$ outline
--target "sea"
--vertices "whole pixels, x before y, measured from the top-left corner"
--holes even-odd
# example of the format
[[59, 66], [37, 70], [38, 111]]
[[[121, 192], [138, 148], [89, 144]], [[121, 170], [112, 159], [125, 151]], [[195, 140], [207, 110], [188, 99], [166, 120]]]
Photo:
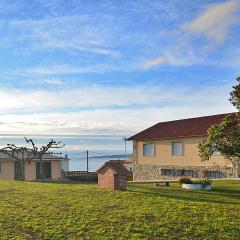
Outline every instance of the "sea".
[[[46, 145], [49, 141], [49, 140], [53, 139], [58, 142], [59, 141], [66, 145], [62, 149], [58, 149], [54, 152], [59, 156], [63, 156], [67, 155], [70, 160], [69, 163], [69, 170], [74, 171], [83, 171], [87, 170], [87, 152], [88, 150], [89, 159], [88, 163], [89, 171], [95, 171], [107, 161], [112, 159], [121, 160], [127, 159], [132, 153], [132, 142], [126, 141], [124, 140], [123, 136], [113, 135], [65, 135], [61, 136], [59, 135], [55, 136], [49, 135], [33, 135], [25, 137], [33, 139], [34, 143], [38, 146]], [[24, 135], [12, 135], [6, 134], [4, 135], [0, 135], [0, 146], [1, 148], [9, 144], [14, 144], [18, 146], [31, 146], [25, 142]]]

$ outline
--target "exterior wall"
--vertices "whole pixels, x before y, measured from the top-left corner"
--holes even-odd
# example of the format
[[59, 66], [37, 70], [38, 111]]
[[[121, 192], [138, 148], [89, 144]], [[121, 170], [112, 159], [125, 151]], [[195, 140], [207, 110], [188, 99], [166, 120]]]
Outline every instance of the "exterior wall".
[[[234, 177], [232, 170], [232, 166], [221, 156], [214, 156], [208, 161], [201, 161], [198, 150], [198, 144], [204, 137], [183, 137], [181, 138], [163, 139], [159, 140], [149, 141], [135, 141], [133, 144], [134, 147], [133, 152], [134, 162], [133, 173], [134, 171], [133, 178], [135, 180], [153, 180], [167, 178], [172, 178], [168, 176], [162, 176], [162, 169], [191, 170], [197, 172], [196, 176], [199, 178], [203, 177], [203, 171], [214, 171], [217, 169], [222, 172], [222, 176], [229, 177]], [[155, 143], [155, 156], [143, 156], [143, 143]], [[172, 156], [172, 142], [181, 142], [183, 145], [183, 155], [179, 156]]]
[[114, 177], [114, 173], [111, 169], [105, 168], [101, 170], [98, 174], [98, 184], [99, 188], [105, 189], [109, 189], [114, 190], [115, 184]]
[[[224, 167], [216, 166], [218, 165], [212, 166], [188, 166], [166, 165], [161, 165], [141, 164], [134, 164], [133, 169], [133, 179], [134, 181], [145, 180], [166, 180], [164, 179], [173, 180], [179, 179], [182, 177], [202, 178], [206, 178], [205, 173], [206, 172], [210, 171], [219, 173], [218, 179], [219, 178], [223, 178], [227, 177], [229, 178], [233, 178], [236, 176], [235, 175], [232, 168]], [[175, 170], [173, 171], [177, 173], [175, 176], [170, 175], [172, 176], [165, 175], [164, 171], [169, 170], [167, 169]], [[187, 171], [191, 170], [194, 174], [190, 176], [188, 175], [181, 175], [181, 174], [184, 170], [188, 170]]]
[[69, 160], [62, 160], [60, 161], [61, 165], [61, 170], [65, 171], [69, 171]]
[[119, 190], [126, 190], [126, 175], [122, 174], [118, 174], [114, 176], [114, 189]]
[[107, 168], [103, 168], [98, 174], [98, 184], [99, 188], [105, 189], [118, 190], [126, 190], [126, 175], [124, 174], [115, 174], [113, 170]]
[[[35, 181], [36, 179], [36, 161], [27, 161], [25, 165], [25, 180], [31, 181]], [[60, 165], [61, 167], [61, 161], [60, 161], [54, 160], [56, 161], [51, 161], [51, 179], [55, 180], [61, 178], [61, 170]]]
[[132, 159], [133, 157], [133, 163], [137, 163], [138, 161], [138, 153], [139, 149], [138, 151], [138, 145], [140, 145], [140, 143], [138, 141], [134, 140], [133, 141], [133, 154]]
[[[141, 164], [165, 165], [189, 166], [215, 166], [213, 165], [226, 166], [226, 160], [221, 156], [214, 156], [208, 161], [201, 161], [201, 160], [198, 154], [198, 143], [204, 138], [200, 137], [186, 137], [184, 138], [166, 139], [151, 141], [147, 141], [145, 142], [141, 141], [137, 141], [136, 145], [137, 151], [137, 156], [136, 163]], [[155, 156], [143, 156], [143, 143], [155, 143]], [[172, 156], [172, 142], [182, 142], [183, 146], [183, 156]]]
[[35, 181], [36, 179], [36, 161], [27, 161], [25, 164], [25, 180], [30, 181]]
[[1, 167], [0, 180], [14, 180], [14, 162], [12, 161], [1, 161]]
[[[14, 162], [12, 161], [1, 161], [1, 165], [0, 180], [14, 180]], [[25, 180], [30, 181], [35, 181], [36, 179], [36, 161], [26, 161], [25, 166]], [[55, 161], [51, 161], [51, 175], [52, 179], [58, 179], [62, 177], [61, 172], [61, 161], [57, 160], [53, 160]]]
[[51, 178], [54, 179], [58, 179], [62, 177], [61, 174], [62, 176], [61, 171], [61, 161], [51, 161]]

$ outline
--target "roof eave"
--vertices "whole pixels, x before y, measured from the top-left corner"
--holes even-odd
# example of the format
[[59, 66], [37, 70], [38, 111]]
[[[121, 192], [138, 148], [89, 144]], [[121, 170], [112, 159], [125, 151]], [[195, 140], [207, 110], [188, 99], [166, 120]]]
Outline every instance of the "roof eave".
[[181, 138], [196, 137], [203, 137], [207, 136], [207, 132], [206, 134], [193, 135], [177, 136], [162, 137], [160, 138], [132, 138], [132, 137], [126, 140], [131, 141], [148, 141], [157, 140], [168, 139]]

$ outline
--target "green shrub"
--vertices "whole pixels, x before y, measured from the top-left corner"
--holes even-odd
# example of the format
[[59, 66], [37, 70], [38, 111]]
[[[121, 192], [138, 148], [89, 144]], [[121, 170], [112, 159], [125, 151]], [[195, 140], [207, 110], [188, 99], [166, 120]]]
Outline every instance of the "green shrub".
[[182, 177], [184, 178], [180, 178], [180, 181], [179, 179], [180, 184], [192, 184], [193, 182], [191, 179], [187, 177]]
[[191, 180], [191, 178], [187, 177], [182, 177], [184, 178], [180, 178], [179, 182], [181, 183], [179, 184], [198, 184], [207, 185], [211, 185], [211, 181], [208, 179], [207, 178], [202, 180]]
[[210, 180], [206, 178], [206, 179], [201, 180], [197, 180], [193, 181], [193, 184], [198, 184], [207, 185], [211, 185], [211, 181]]

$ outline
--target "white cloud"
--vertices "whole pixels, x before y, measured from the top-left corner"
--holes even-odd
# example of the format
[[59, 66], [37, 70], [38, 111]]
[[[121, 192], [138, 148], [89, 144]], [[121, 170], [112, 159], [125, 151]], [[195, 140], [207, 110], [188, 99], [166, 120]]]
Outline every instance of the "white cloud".
[[163, 65], [180, 66], [184, 66], [191, 65], [194, 61], [194, 57], [186, 54], [183, 58], [183, 56], [175, 56], [172, 54], [168, 53], [164, 55], [159, 57], [148, 60], [143, 63], [143, 67], [146, 69], [148, 69], [159, 66], [159, 65]]
[[[224, 85], [217, 87], [197, 90], [183, 88], [171, 91], [160, 86], [146, 86], [136, 87], [134, 89], [124, 88], [109, 88], [98, 86], [93, 86], [86, 88], [61, 92], [33, 91], [22, 91], [1, 89], [0, 94], [0, 102], [5, 103], [0, 106], [1, 115], [0, 128], [0, 133], [48, 134], [46, 133], [57, 134], [129, 134], [143, 129], [157, 122], [182, 118], [235, 111], [228, 100], [230, 85]], [[52, 112], [40, 112], [45, 109]], [[120, 108], [112, 107], [117, 105], [122, 107]], [[138, 103], [137, 107], [133, 106]], [[62, 106], [64, 111], [61, 110]]]
[[204, 35], [216, 42], [221, 42], [225, 40], [228, 34], [229, 29], [236, 21], [240, 21], [239, 15], [240, 5], [240, 0], [233, 0], [231, 1], [227, 1], [222, 3], [212, 4], [207, 7], [205, 11], [200, 14], [196, 19], [189, 23], [184, 24], [183, 27], [189, 34], [198, 35]]
[[[51, 85], [61, 86], [66, 84], [66, 82], [60, 79], [45, 79], [37, 81], [38, 82], [42, 84]], [[37, 82], [35, 81], [31, 81], [33, 82], [31, 83]]]
[[123, 106], [127, 106], [133, 104], [141, 105], [146, 104], [155, 104], [161, 101], [169, 101], [180, 95], [173, 91], [168, 93], [160, 86], [151, 86], [147, 84], [142, 86], [134, 86], [133, 88], [125, 87], [106, 87], [98, 85], [85, 86], [80, 88], [64, 90], [60, 89], [53, 92], [45, 90], [28, 90], [6, 89], [0, 89], [0, 101], [6, 103], [0, 105], [0, 110], [18, 110], [25, 109], [30, 110], [35, 109], [62, 108], [71, 107], [69, 108], [86, 107], [100, 107]]
[[90, 110], [71, 113], [57, 113], [25, 114], [22, 115], [8, 114], [1, 117], [0, 129], [1, 133], [10, 133], [15, 134], [19, 133], [28, 134], [109, 134], [119, 134], [130, 135], [134, 132], [137, 132], [158, 122], [176, 119], [206, 115], [210, 115], [215, 114], [233, 111], [230, 105], [213, 105], [206, 109], [206, 106], [195, 106], [188, 104], [182, 106], [150, 107], [139, 109], [99, 109], [91, 111]]
[[[215, 43], [220, 43], [224, 41], [227, 37], [229, 33], [230, 28], [236, 23], [240, 23], [240, 0], [232, 0], [221, 3], [213, 4], [208, 5], [206, 9], [196, 18], [192, 21], [184, 24], [174, 30], [176, 41], [168, 47], [166, 51], [156, 57], [154, 57], [143, 62], [142, 66], [146, 69], [157, 67], [162, 65], [177, 66], [187, 66], [195, 64], [216, 64], [212, 61], [207, 61], [204, 52], [209, 56], [210, 50], [214, 49], [218, 45]], [[207, 37], [208, 41], [201, 44], [194, 42], [200, 37]], [[217, 65], [222, 61], [218, 60]]]
[[[8, 41], [3, 41], [4, 44], [13, 42], [14, 46], [18, 41], [23, 43], [28, 42], [28, 46], [24, 47], [25, 51], [30, 50], [56, 49], [72, 51], [72, 53], [79, 52], [85, 52], [88, 54], [93, 53], [91, 54], [106, 56], [114, 58], [121, 56], [121, 52], [114, 48], [114, 41], [111, 40], [118, 30], [118, 28], [106, 17], [108, 16], [101, 15], [101, 21], [97, 20], [97, 12], [94, 17], [90, 15], [71, 15], [55, 17], [50, 17], [38, 20], [12, 20], [7, 22], [8, 28], [18, 32], [18, 38], [11, 39], [7, 39]], [[0, 25], [6, 27], [6, 21], [0, 21]]]
[[96, 64], [81, 66], [74, 66], [66, 64], [60, 65], [42, 66], [30, 68], [25, 68], [10, 70], [6, 70], [2, 71], [2, 74], [10, 75], [23, 76], [29, 77], [30, 76], [36, 77], [43, 76], [63, 75], [74, 74], [97, 73], [104, 73], [114, 71], [129, 71], [135, 69], [137, 69], [137, 64], [125, 65], [127, 64], [121, 63], [123, 64], [117, 63], [119, 64]]

